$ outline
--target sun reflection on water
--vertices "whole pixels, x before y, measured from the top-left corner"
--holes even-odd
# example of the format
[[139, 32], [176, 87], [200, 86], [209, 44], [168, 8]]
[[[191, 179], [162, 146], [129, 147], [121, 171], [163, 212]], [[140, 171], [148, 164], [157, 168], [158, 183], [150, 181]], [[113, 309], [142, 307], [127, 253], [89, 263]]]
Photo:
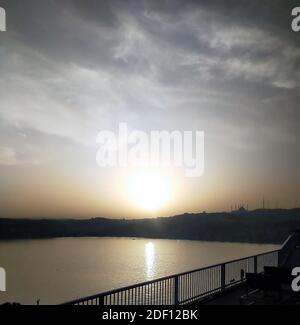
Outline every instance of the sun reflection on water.
[[148, 279], [152, 279], [154, 275], [155, 271], [154, 269], [155, 265], [155, 246], [152, 242], [148, 242], [145, 246], [145, 255], [144, 253], [145, 259], [145, 272]]

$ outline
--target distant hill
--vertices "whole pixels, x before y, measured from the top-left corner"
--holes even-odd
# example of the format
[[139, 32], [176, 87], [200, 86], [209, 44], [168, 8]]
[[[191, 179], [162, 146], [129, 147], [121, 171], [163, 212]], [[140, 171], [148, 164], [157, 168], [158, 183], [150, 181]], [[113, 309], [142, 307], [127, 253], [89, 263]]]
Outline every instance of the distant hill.
[[183, 239], [209, 241], [243, 242], [256, 243], [282, 243], [286, 238], [291, 229], [300, 229], [300, 209], [292, 209], [288, 210], [280, 209], [273, 210], [261, 209], [250, 211], [237, 211], [233, 212], [184, 214], [171, 217], [150, 219], [137, 219], [131, 220], [98, 218], [77, 220], [73, 219], [12, 219], [4, 218], [0, 219], [0, 239], [34, 239], [64, 237], [140, 237], [174, 239]]

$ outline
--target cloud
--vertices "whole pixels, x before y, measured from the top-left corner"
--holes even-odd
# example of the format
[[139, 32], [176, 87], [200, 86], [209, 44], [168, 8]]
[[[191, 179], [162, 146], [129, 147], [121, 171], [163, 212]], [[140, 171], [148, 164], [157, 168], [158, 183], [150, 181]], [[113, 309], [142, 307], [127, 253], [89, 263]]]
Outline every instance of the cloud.
[[0, 147], [0, 165], [14, 165], [18, 164], [16, 157], [15, 151], [11, 148], [7, 147]]
[[[16, 1], [4, 1], [9, 17], [9, 30], [0, 46], [1, 59], [0, 68], [2, 78], [0, 82], [0, 119], [12, 128], [25, 129], [74, 142], [81, 146], [94, 147], [96, 134], [103, 128], [114, 128], [117, 121], [127, 121], [137, 127], [147, 128], [157, 126], [168, 128], [178, 125], [178, 120], [184, 126], [190, 125], [203, 127], [216, 135], [236, 129], [237, 135], [227, 140], [229, 145], [235, 146], [236, 138], [253, 138], [252, 143], [255, 147], [256, 136], [239, 125], [246, 122], [250, 130], [266, 122], [266, 118], [261, 118], [265, 111], [272, 111], [269, 105], [273, 98], [280, 96], [286, 106], [294, 106], [295, 95], [299, 90], [299, 71], [300, 53], [294, 38], [282, 21], [289, 12], [291, 1], [284, 6], [280, 1], [272, 1], [273, 11], [268, 10], [269, 2], [262, 4], [258, 1], [230, 1], [225, 4], [221, 1], [128, 1], [65, 1], [44, 1], [42, 6], [39, 1], [28, 0], [25, 7]], [[271, 120], [270, 128], [284, 139], [290, 139], [297, 113], [294, 109], [288, 114], [283, 110], [277, 112], [278, 120]], [[278, 124], [280, 119], [286, 121], [284, 127]]]

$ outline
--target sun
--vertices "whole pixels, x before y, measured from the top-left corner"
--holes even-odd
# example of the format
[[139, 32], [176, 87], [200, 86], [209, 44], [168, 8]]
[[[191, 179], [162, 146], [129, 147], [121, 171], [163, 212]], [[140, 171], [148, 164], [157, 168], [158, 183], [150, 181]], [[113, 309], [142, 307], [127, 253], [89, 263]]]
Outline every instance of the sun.
[[130, 175], [128, 182], [128, 191], [129, 197], [132, 203], [137, 207], [145, 211], [153, 212], [157, 211], [164, 206], [167, 202], [170, 196], [170, 182], [168, 177], [158, 172], [148, 171], [139, 171]]

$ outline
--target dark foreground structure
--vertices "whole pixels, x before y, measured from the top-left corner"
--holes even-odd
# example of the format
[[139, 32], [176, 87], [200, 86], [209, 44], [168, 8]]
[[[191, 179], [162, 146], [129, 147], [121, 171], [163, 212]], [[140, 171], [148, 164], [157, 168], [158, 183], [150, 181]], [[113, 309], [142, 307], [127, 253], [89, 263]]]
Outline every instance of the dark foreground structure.
[[293, 231], [279, 250], [269, 252], [195, 270], [166, 277], [118, 289], [88, 297], [83, 298], [66, 303], [74, 305], [173, 305], [196, 304], [220, 304], [224, 305], [247, 304], [300, 304], [300, 294], [292, 291], [291, 285], [293, 280], [292, 273], [293, 268], [300, 265], [300, 231]]

